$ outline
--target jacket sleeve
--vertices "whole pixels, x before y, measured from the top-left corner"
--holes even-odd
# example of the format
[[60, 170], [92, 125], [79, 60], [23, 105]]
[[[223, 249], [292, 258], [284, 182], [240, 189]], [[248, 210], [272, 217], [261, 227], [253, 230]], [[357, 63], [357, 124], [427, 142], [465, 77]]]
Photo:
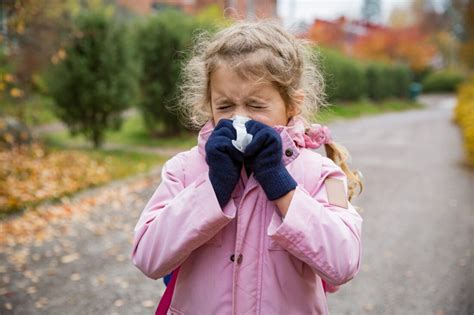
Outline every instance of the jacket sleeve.
[[285, 217], [283, 221], [275, 212], [268, 227], [267, 234], [289, 252], [307, 264], [331, 286], [332, 293], [337, 290], [336, 286], [344, 284], [353, 278], [359, 272], [362, 252], [361, 237], [361, 231], [363, 219], [349, 202], [347, 208], [330, 204], [324, 183], [325, 179], [331, 177], [343, 180], [346, 197], [348, 191], [346, 174], [332, 160], [323, 156], [321, 176], [317, 184], [307, 191], [301, 184], [297, 186]]
[[144, 208], [134, 229], [132, 257], [132, 263], [146, 275], [155, 280], [164, 276], [182, 264], [192, 252], [214, 236], [235, 217], [236, 207], [232, 198], [223, 209], [221, 209], [206, 171], [197, 176], [196, 180], [184, 187], [184, 177], [183, 166], [186, 162], [184, 153], [180, 153], [166, 162], [161, 170], [161, 182]]

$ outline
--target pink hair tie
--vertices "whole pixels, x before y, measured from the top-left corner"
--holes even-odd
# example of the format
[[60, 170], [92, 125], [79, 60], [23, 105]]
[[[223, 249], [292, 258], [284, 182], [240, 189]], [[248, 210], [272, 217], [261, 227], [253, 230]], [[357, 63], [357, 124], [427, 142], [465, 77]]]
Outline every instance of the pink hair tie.
[[306, 128], [303, 136], [305, 141], [305, 146], [312, 149], [319, 148], [323, 144], [328, 144], [332, 142], [332, 138], [331, 133], [328, 127], [317, 124], [312, 124], [310, 128]]

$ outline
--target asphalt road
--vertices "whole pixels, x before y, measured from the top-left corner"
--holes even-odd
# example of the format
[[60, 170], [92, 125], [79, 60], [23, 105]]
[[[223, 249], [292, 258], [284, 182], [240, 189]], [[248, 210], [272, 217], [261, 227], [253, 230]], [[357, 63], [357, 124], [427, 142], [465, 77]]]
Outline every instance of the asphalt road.
[[[364, 175], [365, 191], [352, 203], [363, 208], [363, 255], [361, 272], [336, 293], [329, 295], [330, 314], [474, 314], [473, 226], [474, 200], [474, 172], [464, 167], [461, 135], [457, 127], [450, 122], [455, 99], [449, 96], [422, 98], [427, 105], [425, 109], [376, 116], [329, 124], [335, 140], [346, 146], [352, 155], [352, 166], [361, 170]], [[153, 314], [164, 288], [161, 280], [155, 281], [147, 278], [134, 267], [129, 259], [132, 231], [142, 209], [159, 183], [159, 169], [147, 176], [114, 183], [109, 186], [84, 192], [58, 207], [59, 219], [47, 221], [48, 216], [38, 215], [38, 222], [45, 219], [45, 230], [37, 229], [43, 241], [22, 244], [21, 240], [0, 245], [0, 314]], [[38, 212], [50, 210], [51, 205]], [[31, 232], [25, 227], [25, 234]]]
[[363, 207], [363, 254], [361, 270], [357, 277], [342, 287], [341, 291], [328, 297], [331, 314], [474, 314], [474, 270], [473, 266], [474, 236], [474, 172], [467, 169], [463, 163], [464, 154], [462, 146], [462, 138], [458, 128], [451, 120], [455, 99], [449, 96], [423, 97], [427, 109], [387, 114], [331, 125], [334, 134], [349, 150], [353, 156], [352, 165], [361, 169], [364, 175], [365, 191], [354, 203]]

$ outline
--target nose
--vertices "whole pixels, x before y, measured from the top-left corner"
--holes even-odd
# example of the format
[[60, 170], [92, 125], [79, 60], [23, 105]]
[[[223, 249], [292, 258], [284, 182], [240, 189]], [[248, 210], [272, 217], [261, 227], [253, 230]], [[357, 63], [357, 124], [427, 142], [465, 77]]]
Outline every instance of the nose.
[[253, 118], [250, 116], [251, 114], [246, 108], [242, 106], [238, 106], [234, 111], [232, 115], [233, 117], [237, 115], [246, 117], [251, 118]]

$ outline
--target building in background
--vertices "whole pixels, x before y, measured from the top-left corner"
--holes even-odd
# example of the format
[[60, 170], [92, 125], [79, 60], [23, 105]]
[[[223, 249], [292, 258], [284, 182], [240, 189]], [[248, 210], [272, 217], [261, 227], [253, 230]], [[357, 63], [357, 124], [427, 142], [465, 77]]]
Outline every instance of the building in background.
[[216, 5], [229, 17], [236, 17], [241, 19], [266, 18], [277, 18], [277, 0], [219, 0], [215, 1], [209, 0], [116, 0], [119, 4], [128, 8], [138, 13], [144, 14], [169, 8], [176, 8], [184, 11], [190, 14], [195, 14], [210, 5]]

